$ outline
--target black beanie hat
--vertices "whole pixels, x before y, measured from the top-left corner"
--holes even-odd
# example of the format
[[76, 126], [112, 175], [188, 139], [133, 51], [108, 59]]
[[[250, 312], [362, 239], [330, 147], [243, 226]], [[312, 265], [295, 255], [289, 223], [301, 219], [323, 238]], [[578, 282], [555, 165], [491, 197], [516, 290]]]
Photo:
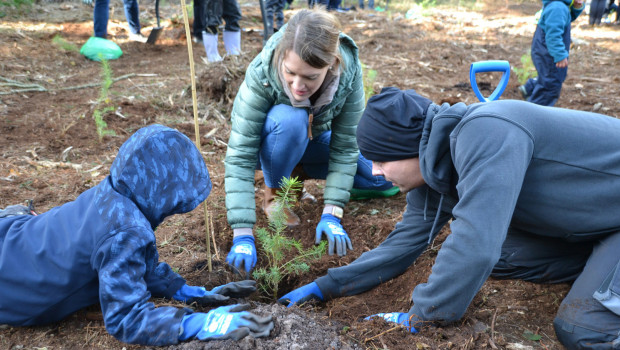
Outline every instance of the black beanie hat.
[[371, 96], [357, 128], [357, 141], [361, 154], [366, 158], [372, 161], [385, 162], [413, 158], [419, 156], [419, 144], [423, 130], [426, 112], [432, 101], [418, 94], [413, 90], [403, 90], [393, 87], [386, 87], [377, 95]]

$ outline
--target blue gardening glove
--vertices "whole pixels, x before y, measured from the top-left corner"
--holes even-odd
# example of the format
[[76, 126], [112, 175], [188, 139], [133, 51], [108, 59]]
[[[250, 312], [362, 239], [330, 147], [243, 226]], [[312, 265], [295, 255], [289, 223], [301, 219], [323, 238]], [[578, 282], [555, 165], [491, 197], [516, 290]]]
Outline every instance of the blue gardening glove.
[[235, 237], [233, 240], [233, 245], [226, 259], [227, 263], [233, 267], [237, 273], [241, 274], [242, 267], [246, 273], [246, 278], [249, 278], [251, 270], [255, 267], [257, 261], [257, 257], [254, 237], [249, 235]]
[[206, 313], [196, 313], [185, 315], [182, 320], [182, 331], [179, 340], [184, 341], [192, 338], [196, 338], [200, 340], [219, 339], [229, 339], [238, 340], [248, 335], [255, 337], [265, 337], [269, 335], [274, 326], [272, 316], [262, 317], [246, 311], [251, 306], [247, 305], [234, 304], [236, 305], [223, 306]]
[[0, 209], [0, 218], [15, 216], [22, 215], [37, 215], [31, 207], [29, 207], [22, 205], [10, 205], [3, 209]]
[[404, 326], [408, 328], [411, 333], [417, 333], [417, 330], [412, 326], [411, 326], [409, 317], [408, 313], [381, 313], [373, 315], [364, 318], [364, 320], [371, 320], [375, 318], [383, 318], [387, 322], [396, 323]]
[[340, 219], [330, 214], [322, 214], [321, 219], [316, 228], [316, 239], [315, 244], [319, 244], [323, 233], [326, 235], [328, 242], [328, 254], [333, 256], [335, 246], [337, 254], [340, 256], [346, 256], [347, 246], [349, 250], [353, 250], [351, 241], [340, 223]]
[[256, 281], [252, 280], [245, 280], [237, 282], [231, 282], [227, 284], [213, 288], [211, 292], [223, 295], [234, 298], [243, 298], [248, 296], [257, 290]]
[[183, 302], [190, 304], [194, 302], [198, 303], [199, 305], [206, 306], [217, 304], [220, 304], [229, 299], [229, 297], [221, 294], [208, 291], [203, 287], [193, 286], [189, 286], [185, 284], [171, 297], [175, 300]]
[[189, 304], [196, 302], [200, 305], [205, 306], [217, 304], [227, 301], [230, 297], [237, 298], [247, 297], [256, 290], [256, 281], [246, 280], [245, 281], [233, 282], [213, 288], [210, 292], [203, 287], [183, 285], [173, 296], [173, 299]]
[[288, 293], [279, 299], [278, 298], [278, 302], [289, 307], [293, 306], [295, 304], [300, 304], [312, 300], [318, 300], [323, 301], [324, 299], [323, 295], [315, 281], [311, 283], [296, 289]]

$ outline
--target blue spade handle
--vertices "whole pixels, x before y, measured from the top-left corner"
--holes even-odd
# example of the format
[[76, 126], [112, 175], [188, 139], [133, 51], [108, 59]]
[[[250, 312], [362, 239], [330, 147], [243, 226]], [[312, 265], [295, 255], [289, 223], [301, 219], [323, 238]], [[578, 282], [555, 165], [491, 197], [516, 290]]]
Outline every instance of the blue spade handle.
[[[488, 102], [498, 99], [504, 91], [508, 83], [510, 75], [510, 65], [508, 61], [502, 60], [491, 60], [489, 61], [481, 61], [472, 63], [470, 69], [470, 83], [475, 94], [481, 102]], [[484, 97], [479, 90], [476, 79], [476, 74], [481, 72], [501, 72], [503, 73], [500, 81], [498, 85], [491, 95], [487, 98]]]

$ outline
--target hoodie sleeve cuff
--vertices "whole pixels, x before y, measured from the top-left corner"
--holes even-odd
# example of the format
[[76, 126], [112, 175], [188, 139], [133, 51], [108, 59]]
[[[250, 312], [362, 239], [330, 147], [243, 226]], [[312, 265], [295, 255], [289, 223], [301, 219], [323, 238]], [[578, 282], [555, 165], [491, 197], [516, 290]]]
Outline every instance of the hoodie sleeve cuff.
[[323, 295], [323, 301], [327, 301], [344, 295], [340, 291], [340, 285], [335, 281], [328, 275], [325, 275], [315, 280], [315, 282], [318, 286], [320, 290]]
[[245, 228], [239, 228], [233, 229], [233, 238], [235, 238], [239, 236], [253, 236], [252, 228], [247, 228], [247, 227]]

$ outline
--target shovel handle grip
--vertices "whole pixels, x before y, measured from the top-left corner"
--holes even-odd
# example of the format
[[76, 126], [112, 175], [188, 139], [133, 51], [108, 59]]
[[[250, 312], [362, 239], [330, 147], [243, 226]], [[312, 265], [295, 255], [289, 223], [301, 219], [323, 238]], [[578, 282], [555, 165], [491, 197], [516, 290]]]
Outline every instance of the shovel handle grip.
[[[491, 60], [487, 61], [480, 61], [472, 63], [470, 67], [470, 83], [475, 94], [481, 102], [487, 102], [497, 100], [501, 95], [505, 89], [508, 83], [510, 75], [510, 65], [508, 61], [502, 60]], [[498, 85], [491, 95], [487, 98], [484, 97], [479, 90], [476, 78], [476, 73], [480, 73], [483, 72], [502, 72], [502, 76]]]

